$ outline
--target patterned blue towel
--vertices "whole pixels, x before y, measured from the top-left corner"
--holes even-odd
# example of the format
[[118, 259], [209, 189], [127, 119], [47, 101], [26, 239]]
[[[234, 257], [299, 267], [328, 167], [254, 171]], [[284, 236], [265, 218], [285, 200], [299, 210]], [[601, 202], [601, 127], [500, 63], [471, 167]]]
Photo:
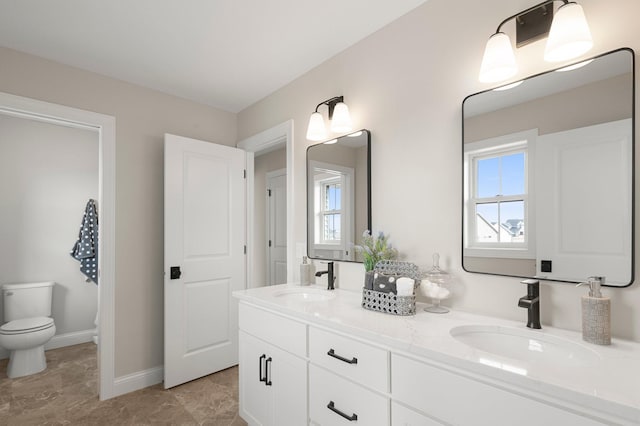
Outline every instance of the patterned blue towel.
[[78, 239], [70, 253], [70, 255], [81, 263], [80, 271], [96, 284], [98, 284], [98, 218], [95, 201], [90, 199], [86, 206], [79, 233]]

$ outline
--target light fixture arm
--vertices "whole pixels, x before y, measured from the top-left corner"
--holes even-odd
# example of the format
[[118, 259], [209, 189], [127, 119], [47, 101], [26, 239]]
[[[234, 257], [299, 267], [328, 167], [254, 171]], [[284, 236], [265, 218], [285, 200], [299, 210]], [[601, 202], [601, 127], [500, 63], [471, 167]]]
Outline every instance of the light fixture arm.
[[341, 103], [339, 102], [344, 102], [344, 97], [342, 96], [337, 96], [324, 101], [318, 104], [315, 110], [316, 114], [318, 111], [319, 107], [323, 105], [327, 105], [328, 107], [328, 119], [331, 120], [333, 116], [333, 114], [336, 104]]
[[519, 17], [535, 10], [539, 8], [543, 7], [556, 1], [562, 1], [564, 4], [575, 3], [568, 0], [546, 0], [523, 11], [521, 11], [505, 19], [501, 22], [497, 28], [496, 33], [501, 33], [501, 27], [506, 23], [511, 20]]

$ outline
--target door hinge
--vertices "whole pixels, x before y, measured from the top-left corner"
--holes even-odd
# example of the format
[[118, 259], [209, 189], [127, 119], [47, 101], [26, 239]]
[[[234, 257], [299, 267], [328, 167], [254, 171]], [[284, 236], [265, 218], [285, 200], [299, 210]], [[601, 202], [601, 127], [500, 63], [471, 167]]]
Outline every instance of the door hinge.
[[243, 177], [245, 180], [247, 176], [247, 172], [245, 168], [243, 171]]
[[268, 195], [268, 197], [272, 197], [271, 196], [272, 192], [271, 194], [271, 189], [267, 189]]
[[247, 247], [248, 246], [244, 245], [244, 253], [246, 256], [247, 252]]
[[268, 242], [268, 247], [271, 247], [272, 246], [272, 242], [270, 239]]

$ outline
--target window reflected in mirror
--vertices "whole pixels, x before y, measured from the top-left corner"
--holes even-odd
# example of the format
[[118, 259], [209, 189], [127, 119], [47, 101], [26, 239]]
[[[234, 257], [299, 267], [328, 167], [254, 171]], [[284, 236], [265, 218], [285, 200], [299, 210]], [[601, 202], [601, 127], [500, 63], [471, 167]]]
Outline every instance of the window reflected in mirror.
[[580, 283], [590, 276], [605, 276], [607, 285], [626, 286], [633, 282], [633, 260], [634, 64], [634, 53], [629, 49], [620, 49], [586, 61], [578, 68], [566, 67], [560, 72], [551, 71], [528, 78], [506, 90], [490, 90], [469, 96], [463, 102], [463, 265], [466, 271]]
[[371, 218], [370, 203], [370, 134], [366, 129], [355, 133], [309, 147], [307, 151], [307, 172], [308, 254], [309, 258], [361, 262], [354, 248], [359, 242], [362, 233], [370, 228]]

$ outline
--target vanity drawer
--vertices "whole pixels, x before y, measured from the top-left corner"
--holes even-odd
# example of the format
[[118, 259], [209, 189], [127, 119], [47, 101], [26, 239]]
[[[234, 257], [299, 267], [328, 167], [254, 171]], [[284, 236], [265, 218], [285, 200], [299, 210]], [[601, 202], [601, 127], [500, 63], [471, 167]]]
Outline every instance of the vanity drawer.
[[392, 353], [391, 359], [393, 399], [416, 408], [446, 423], [462, 426], [484, 424], [529, 426], [552, 425], [575, 426], [591, 426], [607, 424], [588, 417], [582, 416], [509, 391], [496, 386], [478, 381], [473, 378]]
[[[363, 387], [338, 376], [317, 366], [309, 365], [309, 413], [311, 424], [324, 426], [345, 425], [389, 426], [389, 400]], [[356, 422], [352, 416], [357, 416]], [[330, 403], [333, 409], [329, 408]], [[349, 416], [352, 420], [347, 419]]]
[[391, 422], [392, 426], [444, 426], [444, 424], [438, 422], [415, 411], [401, 405], [394, 401], [391, 404]]
[[239, 306], [239, 328], [244, 331], [273, 345], [281, 348], [295, 355], [302, 357], [307, 357], [307, 325], [303, 323], [251, 306], [241, 302]]
[[383, 392], [387, 392], [389, 388], [389, 358], [388, 351], [339, 335], [312, 327], [309, 327], [309, 357], [311, 362], [321, 366], [339, 375], [344, 376], [373, 389]]

